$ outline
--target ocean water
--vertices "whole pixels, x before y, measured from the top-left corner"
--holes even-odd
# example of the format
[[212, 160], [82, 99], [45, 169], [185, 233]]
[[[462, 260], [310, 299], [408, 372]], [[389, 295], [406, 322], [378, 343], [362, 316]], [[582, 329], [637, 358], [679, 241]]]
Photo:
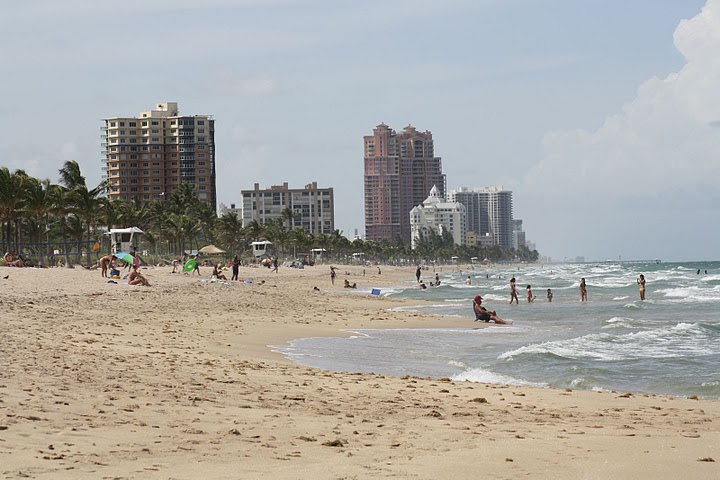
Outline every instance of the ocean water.
[[[299, 364], [338, 371], [437, 377], [491, 383], [591, 390], [610, 390], [720, 399], [720, 262], [683, 263], [615, 263], [540, 265], [462, 271], [457, 267], [438, 268], [442, 286], [419, 290], [412, 276], [405, 284], [389, 291], [388, 296], [427, 300], [431, 303], [401, 309], [432, 314], [467, 318], [467, 328], [372, 330], [356, 330], [351, 338], [316, 338], [298, 339], [276, 350]], [[476, 329], [470, 301], [475, 294], [481, 294], [488, 309], [497, 311], [500, 317], [514, 321], [513, 325]], [[509, 278], [516, 276], [520, 305], [509, 305]], [[640, 301], [636, 279], [641, 272], [647, 280], [646, 301]], [[588, 302], [580, 303], [579, 284], [581, 277], [587, 278]], [[525, 287], [530, 283], [536, 299], [532, 304], [526, 302]], [[551, 304], [545, 298], [547, 288], [552, 288], [554, 296]], [[424, 272], [426, 284], [430, 281], [431, 272]], [[469, 274], [473, 285], [464, 284]]]

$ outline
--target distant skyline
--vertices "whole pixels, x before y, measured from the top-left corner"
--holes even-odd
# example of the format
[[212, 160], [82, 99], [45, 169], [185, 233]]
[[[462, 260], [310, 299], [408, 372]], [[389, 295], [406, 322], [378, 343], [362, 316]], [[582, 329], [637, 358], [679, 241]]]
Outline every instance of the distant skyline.
[[351, 238], [356, 228], [363, 233], [363, 137], [382, 121], [398, 130], [409, 124], [432, 132], [437, 156], [441, 157], [448, 188], [502, 185], [513, 192], [515, 214], [540, 253], [559, 261], [582, 256], [589, 260], [619, 259], [720, 260], [716, 239], [720, 233], [720, 91], [720, 0], [651, 0], [584, 2], [573, 0], [368, 0], [360, 3], [331, 0], [131, 0], [117, 4], [98, 2], [30, 0], [3, 5], [0, 34], [3, 44], [0, 165], [56, 181], [63, 161], [77, 160], [90, 186], [99, 183], [101, 174], [100, 126], [108, 115], [133, 116], [159, 102], [177, 101], [182, 115], [207, 114], [216, 118], [218, 202], [241, 204], [240, 189], [288, 183], [297, 188], [316, 180], [320, 188], [335, 188], [335, 226]]

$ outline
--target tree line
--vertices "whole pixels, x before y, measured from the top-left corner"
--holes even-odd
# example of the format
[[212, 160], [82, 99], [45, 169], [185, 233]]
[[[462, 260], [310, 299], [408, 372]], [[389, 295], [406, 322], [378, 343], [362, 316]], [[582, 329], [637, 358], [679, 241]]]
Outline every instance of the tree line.
[[[138, 227], [146, 233], [140, 237], [139, 250], [147, 250], [152, 257], [181, 256], [186, 250], [196, 250], [203, 245], [212, 243], [228, 252], [228, 256], [250, 254], [249, 243], [263, 239], [272, 242], [277, 255], [285, 259], [309, 252], [313, 247], [326, 250], [331, 260], [346, 261], [350, 259], [386, 263], [449, 262], [453, 256], [459, 262], [469, 262], [474, 258], [491, 261], [537, 261], [538, 253], [523, 247], [516, 251], [492, 247], [471, 247], [454, 245], [446, 239], [432, 237], [422, 242], [414, 250], [400, 240], [376, 242], [362, 239], [349, 240], [337, 229], [329, 234], [313, 234], [293, 225], [299, 214], [290, 207], [286, 208], [279, 219], [260, 223], [255, 220], [246, 225], [233, 212], [218, 216], [209, 205], [199, 200], [192, 184], [183, 183], [170, 194], [154, 201], [108, 199], [105, 195], [107, 191], [106, 180], [93, 188], [88, 187], [77, 161], [66, 161], [59, 170], [58, 183], [32, 177], [22, 170], [11, 171], [5, 167], [0, 167], [0, 230], [4, 251], [32, 256], [36, 263], [47, 265], [53, 250], [60, 250], [66, 265], [73, 263], [90, 265], [97, 260], [97, 256], [110, 251], [109, 238], [104, 234], [109, 228]], [[97, 242], [101, 247], [99, 252], [93, 252], [92, 247]]]

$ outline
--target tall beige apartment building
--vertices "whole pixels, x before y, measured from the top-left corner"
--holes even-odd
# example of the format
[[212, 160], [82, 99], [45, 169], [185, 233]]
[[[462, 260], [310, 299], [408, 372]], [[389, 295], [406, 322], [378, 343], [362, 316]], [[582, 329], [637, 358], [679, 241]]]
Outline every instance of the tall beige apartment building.
[[207, 115], [180, 116], [177, 102], [157, 103], [155, 109], [141, 112], [139, 117], [115, 117], [104, 119], [102, 142], [104, 159], [103, 178], [108, 180], [109, 187], [108, 198], [127, 200], [139, 199], [144, 201], [159, 200], [168, 195], [182, 183], [191, 183], [194, 187], [199, 199], [216, 209], [216, 175], [214, 129], [214, 119]]

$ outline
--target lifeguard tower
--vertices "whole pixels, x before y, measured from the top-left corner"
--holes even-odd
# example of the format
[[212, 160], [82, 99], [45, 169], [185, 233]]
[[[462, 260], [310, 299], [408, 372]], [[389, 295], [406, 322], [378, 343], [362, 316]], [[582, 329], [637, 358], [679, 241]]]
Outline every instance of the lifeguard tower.
[[272, 245], [272, 242], [265, 240], [261, 241], [257, 241], [251, 243], [253, 250], [253, 254], [256, 259], [267, 255], [268, 246]]
[[114, 254], [123, 252], [124, 253], [136, 252], [137, 242], [134, 235], [139, 234], [145, 234], [142, 230], [137, 227], [128, 227], [130, 228], [111, 229], [105, 235], [110, 235], [111, 243], [111, 253]]

